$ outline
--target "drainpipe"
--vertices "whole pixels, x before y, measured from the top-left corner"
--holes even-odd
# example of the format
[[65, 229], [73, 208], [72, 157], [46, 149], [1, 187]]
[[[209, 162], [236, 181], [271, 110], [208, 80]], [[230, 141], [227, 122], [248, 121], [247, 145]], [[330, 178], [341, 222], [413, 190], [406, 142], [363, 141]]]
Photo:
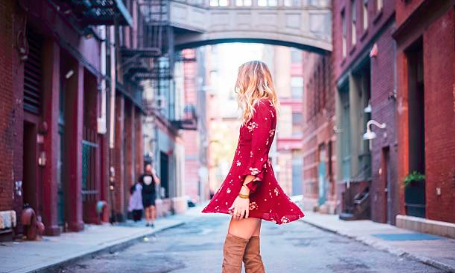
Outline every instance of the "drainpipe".
[[106, 80], [105, 75], [106, 77], [106, 26], [101, 26], [100, 29], [100, 38], [102, 39], [101, 46], [101, 72], [102, 76], [101, 85], [101, 117], [98, 118], [98, 133], [100, 134], [104, 134], [107, 132], [106, 121], [106, 99], [107, 101], [106, 94]]
[[116, 83], [116, 62], [115, 58], [116, 56], [115, 41], [116, 27], [110, 27], [110, 78], [111, 82], [110, 103], [110, 125], [109, 148], [112, 149], [114, 148], [115, 118], [115, 105]]

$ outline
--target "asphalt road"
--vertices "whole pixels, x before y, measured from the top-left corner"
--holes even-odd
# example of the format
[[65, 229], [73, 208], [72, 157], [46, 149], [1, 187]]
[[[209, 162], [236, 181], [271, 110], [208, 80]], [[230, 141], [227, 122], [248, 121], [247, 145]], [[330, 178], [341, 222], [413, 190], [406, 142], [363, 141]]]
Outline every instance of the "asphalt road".
[[[444, 272], [430, 266], [414, 261], [398, 257], [337, 235], [323, 231], [299, 221], [289, 224], [280, 226], [264, 221], [262, 233], [262, 253], [267, 273], [321, 273], [336, 272], [345, 273], [349, 272], [368, 273], [407, 273]], [[227, 230], [228, 216], [221, 215], [209, 216], [198, 218], [182, 226], [161, 232], [138, 243], [120, 252], [101, 255], [91, 259], [84, 260], [58, 271], [60, 273], [110, 273], [115, 272], [156, 273], [216, 273], [221, 271], [222, 249], [225, 234]]]

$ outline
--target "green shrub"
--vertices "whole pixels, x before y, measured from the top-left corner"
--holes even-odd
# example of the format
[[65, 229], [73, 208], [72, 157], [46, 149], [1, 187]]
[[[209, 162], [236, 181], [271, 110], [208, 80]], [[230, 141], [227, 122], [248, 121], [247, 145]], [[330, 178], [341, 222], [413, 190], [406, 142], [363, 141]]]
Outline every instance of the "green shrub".
[[407, 175], [404, 179], [404, 184], [406, 188], [411, 182], [421, 182], [425, 180], [425, 175], [420, 173], [421, 172], [414, 171], [413, 172]]

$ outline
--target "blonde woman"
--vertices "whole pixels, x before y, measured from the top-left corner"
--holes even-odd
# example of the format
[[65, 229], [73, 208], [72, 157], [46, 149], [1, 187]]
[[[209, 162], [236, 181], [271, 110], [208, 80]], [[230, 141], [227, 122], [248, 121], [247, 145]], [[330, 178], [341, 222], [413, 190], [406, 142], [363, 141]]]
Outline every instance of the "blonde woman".
[[243, 260], [246, 273], [260, 273], [265, 271], [260, 252], [259, 238], [262, 219], [279, 224], [288, 223], [304, 216], [302, 212], [289, 198], [283, 191], [276, 180], [268, 154], [275, 135], [277, 120], [277, 97], [269, 70], [263, 62], [257, 61], [251, 61], [240, 66], [235, 88], [238, 95], [239, 106], [243, 112], [239, 139], [232, 165], [225, 180], [208, 205], [202, 212], [207, 213], [224, 213], [232, 215], [227, 236], [225, 240], [223, 252], [224, 256], [222, 268], [222, 273], [240, 273]]

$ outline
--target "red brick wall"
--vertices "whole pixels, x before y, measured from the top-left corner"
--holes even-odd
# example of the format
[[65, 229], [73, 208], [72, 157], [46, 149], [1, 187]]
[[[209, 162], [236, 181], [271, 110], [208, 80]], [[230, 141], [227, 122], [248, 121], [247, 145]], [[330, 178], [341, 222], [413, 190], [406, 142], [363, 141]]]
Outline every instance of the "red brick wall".
[[[387, 223], [387, 201], [385, 193], [387, 174], [386, 168], [389, 172], [390, 194], [392, 198], [392, 211], [389, 217], [391, 223], [395, 223], [395, 217], [398, 212], [398, 202], [399, 198], [398, 194], [397, 169], [396, 165], [397, 163], [396, 131], [396, 101], [394, 96], [395, 82], [395, 42], [392, 37], [393, 27], [391, 24], [376, 41], [378, 49], [378, 55], [371, 59], [371, 93], [372, 119], [382, 123], [386, 123], [386, 130], [382, 130], [372, 129], [377, 133], [378, 137], [373, 140], [372, 161], [372, 221]], [[383, 152], [388, 149], [389, 156], [389, 168], [385, 167], [384, 163]], [[385, 138], [383, 132], [387, 132]]]
[[135, 109], [136, 112], [135, 115], [135, 138], [136, 136], [135, 145], [136, 152], [135, 154], [136, 158], [135, 163], [135, 178], [134, 176], [135, 181], [138, 181], [140, 175], [143, 173], [144, 169], [143, 163], [144, 161], [143, 140], [142, 129], [142, 114], [138, 108]]
[[[420, 23], [416, 25], [404, 24], [398, 27], [400, 31], [396, 36], [398, 47], [397, 63], [399, 87], [398, 92], [398, 125], [399, 169], [398, 178], [400, 182], [409, 171], [409, 139], [413, 135], [408, 129], [408, 106], [407, 61], [404, 52], [406, 48], [420, 37], [423, 37], [425, 126], [426, 217], [430, 219], [455, 223], [455, 216], [452, 212], [455, 198], [455, 140], [453, 136], [455, 132], [455, 115], [454, 111], [455, 97], [453, 87], [455, 82], [454, 67], [454, 13], [453, 2], [439, 1], [441, 2], [424, 1], [425, 9], [416, 9], [411, 5], [396, 8], [404, 9], [397, 14], [399, 22], [409, 21]], [[404, 196], [404, 188], [400, 187], [400, 213], [405, 215]], [[437, 188], [441, 189], [441, 195], [437, 196]]]
[[[24, 16], [14, 1], [2, 1], [0, 4], [0, 135], [0, 154], [2, 159], [0, 163], [0, 210], [15, 210], [19, 218], [22, 210], [22, 197], [16, 194], [14, 189], [15, 181], [22, 181], [22, 157], [23, 147], [22, 143], [23, 135], [23, 63], [19, 60], [18, 52], [15, 48], [15, 39], [17, 31], [24, 28], [21, 24]], [[19, 220], [16, 232], [20, 233], [22, 228]]]
[[[455, 199], [455, 116], [454, 108], [455, 98], [454, 86], [455, 82], [454, 73], [454, 32], [454, 12], [453, 7], [441, 17], [432, 23], [423, 35], [424, 43], [424, 62], [425, 100], [425, 127], [426, 187], [426, 197], [427, 207], [426, 216], [430, 219], [451, 222], [455, 223], [455, 215], [454, 211]], [[441, 196], [436, 195], [436, 188], [441, 188]]]
[[412, 13], [423, 3], [427, 1], [425, 0], [415, 0], [411, 1], [396, 1], [396, 21], [397, 25], [400, 25], [408, 19]]
[[13, 35], [13, 27], [12, 16], [14, 12], [11, 1], [1, 1], [0, 6], [0, 57], [1, 55], [0, 64], [0, 126], [1, 133], [0, 146], [2, 160], [0, 162], [0, 210], [9, 210], [13, 209], [13, 183], [11, 174], [14, 162], [14, 145], [12, 145], [14, 138], [14, 132], [13, 128], [14, 120], [14, 99], [12, 67], [13, 63], [13, 46], [14, 42]]
[[113, 155], [114, 159], [115, 178], [114, 201], [114, 210], [117, 217], [121, 217], [117, 220], [123, 220], [123, 214], [125, 210], [125, 202], [124, 198], [125, 194], [124, 187], [124, 181], [125, 163], [124, 150], [123, 150], [125, 134], [124, 135], [125, 105], [125, 100], [123, 95], [116, 94], [116, 98], [115, 107], [115, 135]]
[[[384, 0], [384, 6], [382, 12], [376, 12], [375, 7], [375, 1], [369, 1], [369, 25], [366, 32], [363, 30], [361, 5], [364, 1], [355, 1], [357, 4], [357, 42], [354, 47], [351, 43], [351, 0], [338, 0], [333, 2], [332, 29], [333, 52], [334, 58], [333, 65], [333, 69], [335, 80], [338, 80], [347, 70], [359, 57], [367, 47], [370, 47], [370, 42], [377, 37], [376, 36], [382, 28], [392, 17], [395, 13], [395, 0]], [[347, 56], [343, 59], [342, 50], [342, 33], [343, 35], [341, 15], [342, 10], [344, 10], [347, 24]]]

